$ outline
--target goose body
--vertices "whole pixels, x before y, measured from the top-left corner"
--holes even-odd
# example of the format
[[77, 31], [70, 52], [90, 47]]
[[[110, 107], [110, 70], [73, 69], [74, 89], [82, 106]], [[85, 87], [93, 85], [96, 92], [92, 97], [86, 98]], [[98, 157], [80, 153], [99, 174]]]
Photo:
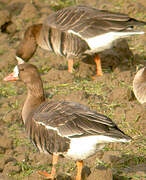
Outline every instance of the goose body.
[[[143, 31], [136, 31], [134, 28], [135, 26], [146, 25], [146, 22], [136, 20], [124, 14], [109, 12], [110, 11], [101, 10], [86, 6], [73, 6], [71, 7], [65, 8], [51, 14], [48, 17], [43, 24], [39, 24], [33, 25], [28, 28], [25, 33], [24, 38], [20, 44], [16, 52], [16, 56], [26, 61], [30, 59], [34, 53], [38, 45], [44, 49], [49, 51], [53, 51], [59, 55], [64, 56], [68, 59], [72, 59], [75, 57], [79, 57], [85, 54], [95, 54], [104, 50], [108, 49], [112, 47], [114, 42], [118, 39], [137, 34], [143, 34]], [[97, 64], [99, 64], [96, 60], [97, 70], [97, 75], [102, 75], [102, 72], [98, 72], [100, 71]]]
[[[85, 159], [94, 154], [99, 150], [103, 148], [105, 143], [114, 142], [127, 142], [131, 140], [131, 138], [123, 133], [115, 124], [111, 119], [103, 115], [90, 110], [89, 108], [83, 105], [77, 103], [71, 102], [62, 101], [56, 102], [50, 101], [52, 102], [45, 102], [40, 105], [38, 109], [35, 110], [30, 119], [29, 116], [26, 124], [25, 122], [26, 130], [28, 133], [30, 138], [36, 146], [40, 152], [51, 153], [56, 153], [61, 154], [65, 156], [74, 160], [81, 160]], [[32, 131], [31, 129], [33, 125], [33, 129], [39, 129], [36, 131]]]
[[[47, 34], [43, 33], [43, 35], [47, 35], [48, 40], [49, 48], [50, 49], [61, 55], [70, 56], [70, 53], [77, 56], [81, 53], [95, 53], [100, 52], [111, 47], [114, 41], [120, 38], [124, 38], [124, 37], [136, 34], [142, 34], [145, 32], [139, 31], [135, 31], [133, 28], [134, 25], [146, 25], [146, 23], [142, 22], [138, 22], [137, 20], [131, 18], [124, 14], [114, 13], [108, 11], [95, 9], [95, 8], [84, 6], [72, 6], [74, 7], [69, 7], [58, 11], [49, 15], [46, 21], [44, 22], [43, 27], [44, 31], [50, 32], [50, 35], [48, 32]], [[78, 42], [79, 46], [76, 51], [76, 42], [75, 38], [85, 43], [82, 43]], [[85, 50], [80, 52], [77, 51], [80, 47], [85, 47]], [[69, 38], [69, 44], [66, 44]], [[65, 34], [68, 38], [65, 39]], [[53, 37], [53, 31], [55, 32]], [[56, 37], [57, 41], [54, 40]], [[68, 48], [71, 46], [71, 49]], [[49, 44], [51, 42], [52, 45]], [[47, 45], [46, 48], [47, 50]]]
[[[81, 161], [93, 155], [98, 151], [103, 148], [106, 143], [113, 142], [127, 142], [131, 141], [131, 137], [123, 133], [112, 120], [106, 116], [91, 110], [87, 107], [81, 104], [73, 102], [63, 101], [57, 101], [59, 102], [51, 101], [46, 101], [44, 97], [43, 85], [39, 74], [36, 67], [33, 65], [24, 63], [16, 66], [13, 73], [4, 79], [5, 81], [9, 81], [18, 79], [18, 76], [26, 84], [28, 93], [26, 100], [24, 104], [22, 112], [22, 116], [26, 130], [28, 136], [40, 152], [52, 154], [57, 156], [62, 155], [66, 157], [77, 161], [80, 164], [77, 166], [81, 166]], [[81, 180], [81, 172], [79, 172], [76, 179]], [[51, 178], [54, 171], [52, 171]]]
[[136, 97], [138, 101], [142, 104], [146, 103], [146, 67], [145, 67], [141, 69], [136, 73], [136, 74], [133, 81], [133, 90]]

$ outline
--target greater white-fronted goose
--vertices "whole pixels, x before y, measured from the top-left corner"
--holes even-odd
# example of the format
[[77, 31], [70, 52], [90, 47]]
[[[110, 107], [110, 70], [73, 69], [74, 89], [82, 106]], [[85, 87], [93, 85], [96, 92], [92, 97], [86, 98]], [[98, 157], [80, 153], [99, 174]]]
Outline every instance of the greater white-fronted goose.
[[75, 180], [81, 180], [81, 173], [83, 164], [83, 160], [93, 155], [104, 147], [105, 143], [116, 142], [127, 142], [131, 141], [131, 137], [123, 133], [112, 120], [104, 115], [98, 113], [81, 104], [73, 102], [63, 101], [45, 101], [43, 86], [39, 73], [37, 69], [34, 65], [24, 63], [19, 65], [15, 67], [13, 73], [8, 76], [3, 80], [7, 81], [11, 81], [19, 79], [25, 83], [27, 87], [28, 94], [22, 110], [22, 116], [27, 133], [30, 139], [40, 152], [53, 154], [53, 165], [52, 170], [50, 175], [44, 172], [39, 172], [49, 178], [53, 179], [56, 173], [55, 166], [59, 155], [62, 155], [73, 160], [77, 161], [78, 172]]
[[146, 103], [146, 67], [145, 67], [141, 69], [136, 73], [136, 74], [133, 81], [133, 90], [136, 97], [138, 101], [142, 104]]
[[124, 14], [109, 12], [110, 11], [100, 10], [86, 6], [72, 6], [74, 7], [69, 7], [50, 14], [46, 20], [43, 24], [36, 24], [29, 27], [26, 31], [24, 35], [24, 39], [20, 43], [16, 52], [16, 59], [20, 58], [27, 62], [32, 56], [35, 52], [38, 44], [42, 48], [49, 51], [53, 51], [57, 54], [64, 56], [68, 59], [68, 71], [72, 73], [73, 65], [73, 57], [79, 57], [85, 54], [94, 54], [95, 56], [94, 60], [96, 64], [96, 68], [97, 70], [96, 75], [103, 75], [102, 71], [100, 59], [98, 53], [104, 50], [112, 47], [114, 41], [118, 39], [137, 34], [143, 34], [143, 31], [138, 31], [134, 30], [135, 25], [136, 26], [146, 25], [146, 22], [139, 21]]

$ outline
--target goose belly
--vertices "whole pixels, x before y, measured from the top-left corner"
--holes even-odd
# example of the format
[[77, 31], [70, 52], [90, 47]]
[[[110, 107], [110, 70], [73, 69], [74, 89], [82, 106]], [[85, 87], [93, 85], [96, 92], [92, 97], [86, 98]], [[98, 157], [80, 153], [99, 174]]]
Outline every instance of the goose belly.
[[93, 155], [98, 151], [102, 149], [105, 146], [102, 143], [98, 144], [97, 137], [98, 136], [92, 136], [88, 137], [76, 138], [71, 139], [70, 147], [66, 154], [65, 155], [65, 156], [74, 160], [82, 160], [87, 158]]
[[128, 142], [130, 141], [124, 138], [117, 138], [101, 135], [97, 135], [95, 136], [91, 136], [76, 138], [72, 138], [70, 142], [70, 146], [66, 154], [63, 154], [67, 157], [76, 160], [82, 160], [88, 158], [88, 157], [93, 155], [98, 151], [102, 149], [104, 147], [105, 143], [116, 142]]
[[118, 39], [124, 38], [132, 35], [139, 34], [143, 34], [143, 32], [110, 32], [100, 35], [90, 38], [85, 38], [85, 40], [88, 44], [88, 46], [89, 46], [91, 50], [89, 51], [87, 50], [87, 54], [88, 52], [90, 53], [90, 52], [94, 53], [96, 52], [100, 52], [106, 49], [108, 49], [112, 47], [115, 40], [116, 41]]

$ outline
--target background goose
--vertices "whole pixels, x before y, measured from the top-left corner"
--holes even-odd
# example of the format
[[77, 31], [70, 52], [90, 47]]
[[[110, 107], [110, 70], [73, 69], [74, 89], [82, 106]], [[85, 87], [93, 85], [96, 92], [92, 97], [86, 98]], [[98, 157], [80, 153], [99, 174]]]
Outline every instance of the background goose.
[[96, 64], [96, 68], [97, 70], [96, 75], [103, 75], [102, 71], [100, 59], [97, 53], [107, 49], [111, 48], [115, 40], [136, 34], [142, 34], [145, 32], [134, 30], [134, 26], [146, 25], [146, 22], [136, 20], [124, 14], [109, 12], [110, 11], [100, 10], [86, 6], [72, 6], [58, 11], [50, 14], [43, 24], [36, 24], [29, 27], [26, 31], [24, 35], [24, 39], [20, 43], [16, 52], [16, 59], [24, 59], [22, 60], [27, 61], [32, 57], [35, 52], [38, 45], [44, 49], [51, 51], [53, 51], [57, 54], [64, 56], [68, 59], [68, 71], [72, 73], [73, 65], [73, 58], [85, 54], [95, 54], [94, 60]]
[[136, 74], [133, 81], [133, 90], [135, 95], [137, 99], [141, 104], [146, 103], [146, 67], [145, 67], [141, 69], [136, 73]]
[[25, 125], [26, 131], [30, 139], [40, 152], [53, 154], [53, 165], [52, 170], [50, 175], [44, 172], [39, 172], [49, 178], [53, 179], [56, 173], [55, 168], [59, 155], [62, 155], [73, 160], [77, 161], [77, 165], [78, 171], [77, 175], [76, 180], [81, 180], [81, 173], [83, 164], [83, 160], [93, 155], [98, 151], [103, 148], [105, 143], [114, 142], [129, 142], [132, 138], [123, 133], [110, 118], [91, 110], [87, 107], [81, 104], [73, 102], [63, 101], [53, 102], [55, 101], [45, 101], [43, 86], [39, 73], [37, 69], [34, 65], [24, 63], [19, 65], [14, 68], [14, 72], [8, 76], [3, 80], [8, 81], [16, 80], [20, 79], [26, 84], [28, 93], [23, 108], [22, 113], [22, 117]]

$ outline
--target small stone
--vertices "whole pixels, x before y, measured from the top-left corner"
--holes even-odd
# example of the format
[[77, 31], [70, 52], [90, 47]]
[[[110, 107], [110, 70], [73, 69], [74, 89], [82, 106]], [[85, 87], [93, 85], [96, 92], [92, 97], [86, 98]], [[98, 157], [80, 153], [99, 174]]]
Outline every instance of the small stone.
[[0, 164], [0, 173], [3, 172], [4, 167], [5, 163], [5, 160], [3, 159], [1, 159]]
[[40, 9], [40, 13], [49, 15], [50, 14], [54, 12], [53, 10], [52, 10], [48, 7], [44, 7]]
[[[35, 171], [36, 172], [34, 172], [28, 176], [24, 177], [23, 176], [23, 180], [44, 180], [44, 177], [40, 175]], [[59, 180], [58, 178], [57, 180]]]
[[0, 136], [0, 147], [1, 147], [5, 149], [9, 149], [13, 148], [13, 140], [5, 136]]
[[136, 100], [136, 98], [134, 94], [133, 90], [129, 89], [127, 91], [127, 100], [130, 101]]
[[103, 154], [102, 161], [106, 163], [108, 163], [113, 162], [118, 160], [120, 156], [120, 153], [117, 151], [109, 151], [107, 152], [106, 152]]
[[4, 154], [5, 152], [5, 148], [0, 146], [0, 154]]
[[2, 174], [4, 173], [0, 173], [0, 180], [12, 180], [12, 178], [7, 176], [7, 175]]
[[9, 158], [5, 159], [5, 164], [8, 164], [10, 162], [16, 163], [18, 161], [16, 159], [12, 157], [7, 157]]
[[10, 14], [7, 10], [4, 10], [0, 11], [0, 28], [5, 24], [9, 22], [10, 22]]
[[35, 17], [36, 17], [37, 13], [37, 11], [35, 7], [34, 8], [33, 4], [29, 3], [26, 3], [20, 14], [19, 18], [26, 19], [26, 20], [31, 19]]
[[6, 32], [10, 34], [14, 34], [16, 31], [16, 25], [12, 23], [10, 23], [6, 28]]
[[94, 172], [91, 173], [89, 177], [89, 179], [95, 180], [99, 179], [97, 180], [113, 180], [112, 170], [109, 168], [105, 169], [101, 170], [103, 169], [95, 169]]
[[127, 67], [124, 68], [127, 68], [128, 66], [128, 59], [132, 58], [133, 57], [133, 53], [132, 52], [129, 48], [127, 41], [124, 39], [121, 40], [118, 40], [116, 41], [114, 46], [112, 47], [114, 48], [108, 49], [107, 50], [100, 53], [100, 57], [102, 62], [102, 66], [107, 68], [111, 67], [112, 71], [113, 70], [118, 66], [119, 68], [119, 63], [121, 68], [121, 64], [123, 64]]
[[8, 163], [4, 166], [4, 168], [3, 173], [9, 175], [10, 174], [19, 173], [21, 171], [21, 167], [20, 167], [16, 165], [15, 164], [14, 162], [10, 162]]

